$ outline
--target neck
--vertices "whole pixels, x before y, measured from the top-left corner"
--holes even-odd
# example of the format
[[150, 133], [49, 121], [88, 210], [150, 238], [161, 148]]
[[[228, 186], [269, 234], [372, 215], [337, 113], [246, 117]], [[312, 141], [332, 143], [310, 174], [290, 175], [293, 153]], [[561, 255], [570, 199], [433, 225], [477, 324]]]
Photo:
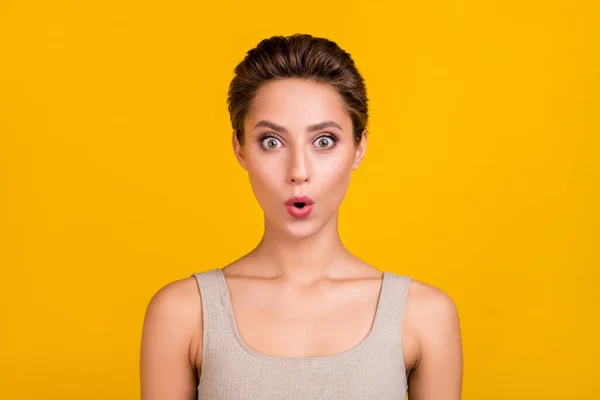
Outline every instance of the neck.
[[305, 282], [316, 280], [325, 276], [337, 275], [337, 272], [343, 268], [344, 262], [351, 256], [342, 243], [338, 230], [338, 218], [337, 213], [332, 219], [316, 233], [310, 236], [301, 238], [289, 236], [283, 233], [265, 219], [265, 229], [263, 237], [255, 249], [251, 252], [253, 257], [265, 272], [277, 276]]

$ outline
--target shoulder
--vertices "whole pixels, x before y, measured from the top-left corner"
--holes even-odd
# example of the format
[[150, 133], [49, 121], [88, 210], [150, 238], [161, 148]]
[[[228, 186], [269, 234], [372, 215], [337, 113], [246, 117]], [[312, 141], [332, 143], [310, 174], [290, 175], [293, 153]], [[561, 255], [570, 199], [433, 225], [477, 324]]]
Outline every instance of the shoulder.
[[412, 278], [407, 295], [407, 308], [410, 307], [411, 311], [415, 311], [418, 315], [422, 325], [437, 324], [453, 319], [457, 318], [458, 314], [457, 308], [454, 301], [446, 292], [434, 286]]
[[418, 345], [418, 359], [425, 354], [438, 350], [450, 345], [459, 347], [460, 341], [460, 331], [458, 310], [454, 301], [446, 292], [432, 285], [417, 280], [411, 279], [405, 307], [405, 320]]
[[455, 303], [451, 297], [444, 291], [432, 285], [411, 278], [411, 283], [408, 291], [406, 303], [406, 316], [413, 330], [419, 337], [423, 341], [434, 340], [458, 329], [458, 311]]
[[174, 347], [188, 347], [197, 336], [202, 329], [201, 299], [195, 277], [191, 276], [167, 284], [154, 293], [147, 306], [144, 321], [144, 335], [147, 340], [167, 342], [163, 344]]
[[455, 303], [447, 293], [432, 285], [416, 280], [411, 280], [407, 295], [403, 320], [403, 325], [407, 328], [403, 334], [403, 342], [406, 349], [408, 367], [410, 371], [408, 375], [411, 397], [419, 398], [429, 398], [460, 399], [462, 383], [462, 344], [457, 307]]
[[186, 319], [193, 313], [197, 313], [201, 310], [199, 292], [195, 277], [192, 276], [184, 279], [177, 280], [167, 284], [158, 290], [152, 297], [149, 302], [146, 312], [147, 316], [171, 322], [176, 322], [182, 319]]
[[198, 352], [197, 342], [202, 329], [201, 306], [199, 292], [194, 277], [189, 277], [166, 284], [156, 292], [149, 301], [146, 311], [143, 325], [140, 355], [140, 374], [142, 398], [187, 398], [194, 392], [197, 379], [198, 364], [196, 359]]

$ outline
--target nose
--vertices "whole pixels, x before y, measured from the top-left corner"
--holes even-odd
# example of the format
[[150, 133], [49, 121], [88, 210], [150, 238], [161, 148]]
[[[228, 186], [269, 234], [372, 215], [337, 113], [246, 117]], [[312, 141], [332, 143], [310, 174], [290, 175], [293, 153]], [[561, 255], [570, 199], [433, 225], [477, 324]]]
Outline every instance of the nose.
[[308, 156], [304, 150], [300, 148], [295, 150], [291, 155], [290, 160], [288, 172], [288, 181], [291, 183], [303, 183], [309, 181], [310, 173], [310, 168]]

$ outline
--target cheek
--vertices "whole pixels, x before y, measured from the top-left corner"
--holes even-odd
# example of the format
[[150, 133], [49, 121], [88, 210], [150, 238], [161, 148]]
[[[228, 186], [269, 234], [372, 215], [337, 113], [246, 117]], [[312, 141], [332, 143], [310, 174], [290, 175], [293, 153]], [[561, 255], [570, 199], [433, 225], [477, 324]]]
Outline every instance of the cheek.
[[282, 171], [282, 168], [275, 166], [267, 159], [263, 159], [259, 160], [252, 160], [248, 164], [248, 176], [253, 191], [258, 201], [261, 205], [266, 203], [276, 197], [280, 190], [282, 179], [281, 175]]
[[344, 197], [349, 185], [352, 171], [353, 158], [348, 156], [330, 160], [319, 165], [322, 186], [327, 195], [327, 199], [333, 201], [331, 202], [339, 203]]

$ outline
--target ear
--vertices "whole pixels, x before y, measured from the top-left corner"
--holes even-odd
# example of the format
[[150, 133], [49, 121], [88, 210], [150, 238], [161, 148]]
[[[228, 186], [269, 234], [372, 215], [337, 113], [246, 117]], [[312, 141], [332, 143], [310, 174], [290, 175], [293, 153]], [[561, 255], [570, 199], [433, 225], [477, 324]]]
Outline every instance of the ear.
[[247, 170], [246, 165], [245, 155], [244, 152], [244, 148], [239, 142], [238, 138], [236, 134], [236, 130], [234, 129], [232, 133], [232, 147], [235, 155], [239, 163], [244, 170]]
[[366, 129], [365, 129], [362, 134], [361, 140], [357, 147], [356, 145], [354, 160], [353, 165], [353, 170], [357, 169], [361, 163], [365, 155], [367, 146], [367, 133]]

